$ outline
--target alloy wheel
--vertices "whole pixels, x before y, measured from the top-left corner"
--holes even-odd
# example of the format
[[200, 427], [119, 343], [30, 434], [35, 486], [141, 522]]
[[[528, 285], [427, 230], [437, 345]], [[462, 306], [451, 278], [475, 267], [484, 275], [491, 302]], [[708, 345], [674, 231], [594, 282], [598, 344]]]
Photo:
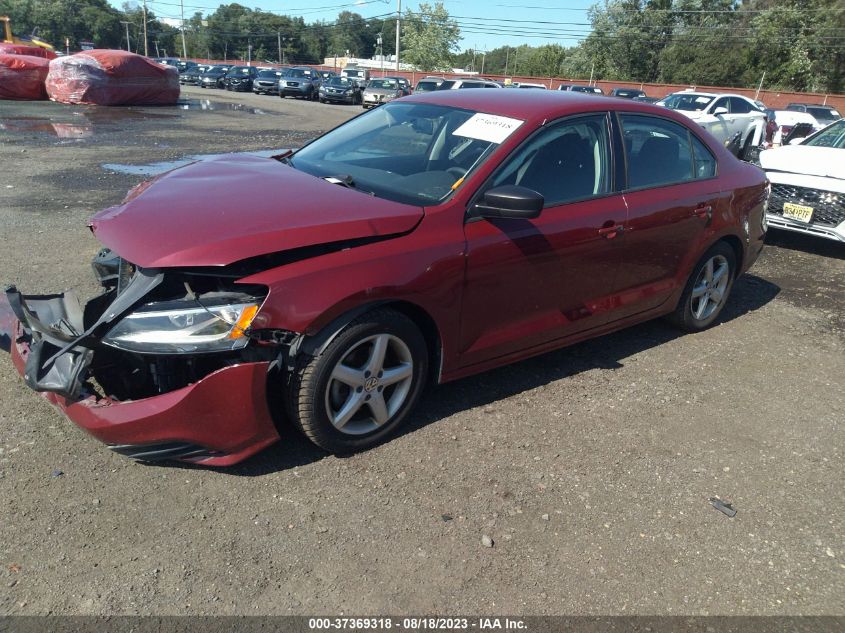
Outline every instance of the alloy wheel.
[[341, 357], [332, 370], [325, 392], [325, 408], [330, 422], [340, 432], [351, 435], [361, 435], [372, 432], [386, 424], [401, 408], [411, 391], [414, 374], [414, 361], [409, 347], [399, 337], [382, 333], [365, 338], [355, 344]]
[[690, 305], [692, 314], [695, 319], [701, 321], [706, 319], [719, 309], [726, 299], [727, 291], [730, 280], [730, 265], [727, 259], [721, 254], [716, 254], [707, 261], [701, 270], [691, 292]]

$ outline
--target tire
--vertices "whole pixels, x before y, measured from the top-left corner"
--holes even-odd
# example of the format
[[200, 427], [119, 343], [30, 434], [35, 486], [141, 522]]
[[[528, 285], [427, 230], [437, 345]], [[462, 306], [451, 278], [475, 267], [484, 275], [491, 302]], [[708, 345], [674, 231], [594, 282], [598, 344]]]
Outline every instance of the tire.
[[[675, 310], [668, 318], [675, 325], [686, 332], [697, 332], [708, 328], [715, 322], [728, 300], [737, 272], [735, 251], [727, 243], [720, 241], [713, 245], [696, 264]], [[708, 268], [710, 279], [708, 283]]]
[[320, 98], [319, 101], [320, 103], [324, 104], [326, 103], [326, 99], [322, 98]]
[[[428, 352], [424, 338], [414, 323], [404, 315], [388, 309], [377, 309], [354, 320], [337, 335], [321, 354], [315, 357], [304, 356], [304, 363], [290, 377], [286, 402], [290, 419], [313, 443], [332, 453], [349, 453], [368, 449], [382, 442], [400, 426], [416, 403], [423, 389], [428, 371]], [[384, 374], [390, 374], [390, 384], [382, 382]], [[377, 348], [386, 350], [378, 362]], [[367, 367], [370, 363], [373, 374]]]

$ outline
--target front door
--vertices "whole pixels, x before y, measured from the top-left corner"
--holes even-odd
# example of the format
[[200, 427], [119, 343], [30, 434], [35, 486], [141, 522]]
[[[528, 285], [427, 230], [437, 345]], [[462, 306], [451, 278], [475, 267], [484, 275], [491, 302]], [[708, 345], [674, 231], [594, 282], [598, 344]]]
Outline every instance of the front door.
[[610, 297], [614, 294], [625, 236], [620, 232], [627, 218], [623, 196], [614, 190], [608, 115], [594, 114], [550, 123], [523, 144], [491, 177], [481, 191], [504, 185], [517, 185], [541, 192], [546, 204], [539, 217], [531, 220], [469, 218], [465, 226], [468, 261], [461, 322], [461, 365], [467, 366], [516, 353], [594, 327], [609, 320]]

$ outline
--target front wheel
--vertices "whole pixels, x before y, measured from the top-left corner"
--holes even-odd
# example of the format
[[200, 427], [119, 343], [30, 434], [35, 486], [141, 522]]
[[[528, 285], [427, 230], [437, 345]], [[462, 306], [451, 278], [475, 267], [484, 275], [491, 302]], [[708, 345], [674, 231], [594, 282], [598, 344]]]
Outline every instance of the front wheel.
[[355, 320], [336, 336], [321, 354], [308, 360], [301, 369], [291, 376], [287, 401], [291, 420], [315, 444], [333, 453], [349, 453], [369, 448], [381, 442], [398, 428], [418, 400], [424, 386], [428, 368], [428, 355], [425, 341], [416, 325], [405, 315], [391, 310], [381, 309], [367, 313]]
[[692, 332], [704, 330], [713, 324], [723, 309], [731, 290], [736, 273], [736, 256], [733, 249], [726, 242], [718, 242], [708, 250], [695, 267], [687, 283], [678, 305], [668, 319], [685, 331]]

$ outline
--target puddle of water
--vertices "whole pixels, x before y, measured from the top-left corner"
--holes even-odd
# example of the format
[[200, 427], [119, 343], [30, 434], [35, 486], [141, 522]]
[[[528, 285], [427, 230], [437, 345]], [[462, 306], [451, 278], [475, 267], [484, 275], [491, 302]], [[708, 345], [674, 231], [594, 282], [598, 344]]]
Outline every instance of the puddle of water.
[[94, 134], [94, 127], [90, 124], [55, 123], [48, 120], [31, 117], [21, 117], [19, 118], [11, 118], [0, 121], [0, 130], [16, 133], [28, 133], [32, 132], [43, 133], [63, 139], [80, 139], [89, 137]]
[[232, 111], [245, 112], [251, 114], [263, 115], [276, 114], [264, 110], [239, 103], [223, 102], [219, 102], [206, 99], [191, 99], [178, 102], [176, 107], [183, 110], [210, 111]]
[[[124, 174], [142, 176], [146, 177], [158, 175], [179, 167], [181, 167], [197, 161], [209, 160], [227, 155], [227, 154], [204, 154], [200, 155], [191, 155], [179, 160], [157, 162], [144, 165], [133, 165], [113, 163], [103, 164], [101, 166], [104, 170]], [[251, 155], [263, 157], [270, 157], [282, 153], [285, 149], [275, 149], [273, 150], [262, 150], [243, 152], [228, 153], [228, 154], [247, 155]]]

